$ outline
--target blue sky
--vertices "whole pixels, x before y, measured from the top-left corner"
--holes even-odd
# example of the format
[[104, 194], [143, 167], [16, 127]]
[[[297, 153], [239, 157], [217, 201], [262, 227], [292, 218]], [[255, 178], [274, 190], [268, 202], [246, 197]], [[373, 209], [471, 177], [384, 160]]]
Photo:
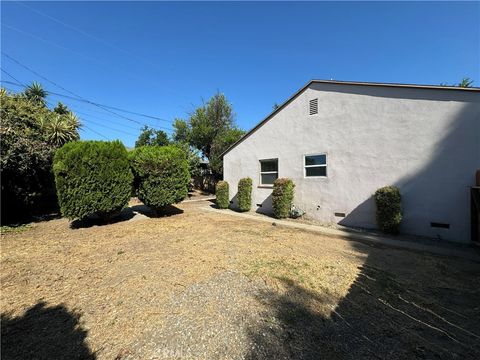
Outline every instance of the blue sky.
[[[363, 81], [433, 84], [457, 82], [468, 76], [480, 87], [480, 2], [435, 2], [309, 3], [271, 2], [204, 2], [185, 3], [141, 2], [26, 2], [1, 2], [1, 48], [3, 52], [68, 90], [91, 101], [157, 117], [161, 120], [120, 112], [127, 120], [91, 105], [54, 95], [49, 96], [49, 102], [62, 101], [78, 113], [86, 126], [81, 132], [83, 139], [120, 139], [128, 146], [132, 146], [139, 132], [140, 123], [169, 128], [174, 117], [186, 118], [193, 109], [218, 91], [224, 92], [233, 105], [238, 126], [249, 129], [271, 112], [274, 103], [281, 103], [312, 78]], [[0, 66], [23, 84], [39, 80], [47, 90], [61, 94], [69, 94], [31, 73], [3, 55]], [[1, 80], [14, 81], [2, 72]], [[21, 89], [9, 83], [8, 89]]]

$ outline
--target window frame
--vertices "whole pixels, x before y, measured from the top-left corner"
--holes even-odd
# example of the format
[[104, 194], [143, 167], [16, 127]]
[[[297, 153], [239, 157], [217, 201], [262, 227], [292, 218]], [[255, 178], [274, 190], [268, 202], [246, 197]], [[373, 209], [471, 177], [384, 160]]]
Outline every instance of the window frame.
[[[277, 158], [269, 158], [267, 159], [259, 159], [258, 163], [259, 165], [259, 187], [273, 187], [273, 183], [271, 184], [264, 184], [262, 181], [262, 175], [265, 174], [276, 174], [277, 176], [277, 178], [275, 180], [279, 178], [279, 159]], [[277, 171], [266, 171], [262, 172], [262, 162], [266, 162], [267, 161], [276, 161], [277, 165]]]
[[[303, 168], [304, 178], [327, 178], [328, 176], [328, 154], [325, 152], [321, 153], [305, 154], [303, 156]], [[306, 165], [306, 158], [309, 157], [316, 156], [320, 156], [322, 155], [326, 156], [325, 157], [325, 164], [319, 165]], [[325, 175], [307, 176], [307, 168], [314, 168], [317, 167], [324, 167], [325, 169]]]

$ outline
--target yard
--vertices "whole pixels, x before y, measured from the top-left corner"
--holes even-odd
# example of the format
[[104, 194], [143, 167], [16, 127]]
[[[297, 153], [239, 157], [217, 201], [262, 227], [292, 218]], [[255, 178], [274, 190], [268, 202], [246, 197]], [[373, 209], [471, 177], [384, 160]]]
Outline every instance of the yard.
[[442, 358], [474, 359], [480, 357], [480, 264], [471, 261], [365, 244], [202, 210], [210, 203], [201, 201], [179, 204], [165, 217], [136, 216], [128, 220], [101, 226], [78, 225], [72, 229], [66, 219], [46, 220], [1, 236], [2, 359], [281, 359], [340, 359], [379, 358], [383, 359]]

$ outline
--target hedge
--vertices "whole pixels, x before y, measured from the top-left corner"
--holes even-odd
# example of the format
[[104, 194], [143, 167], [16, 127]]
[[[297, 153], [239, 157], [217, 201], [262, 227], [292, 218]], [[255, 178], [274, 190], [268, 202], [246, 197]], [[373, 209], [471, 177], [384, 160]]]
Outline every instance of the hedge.
[[216, 203], [219, 209], [227, 209], [229, 206], [229, 186], [228, 182], [224, 181], [218, 181], [215, 188], [216, 190]]
[[169, 146], [145, 146], [134, 149], [129, 155], [130, 163], [134, 177], [134, 184], [137, 195], [140, 200], [155, 211], [161, 210], [165, 206], [180, 202], [186, 198], [188, 193], [188, 185], [190, 178], [188, 167], [188, 163], [184, 151], [176, 146], [171, 145]]
[[292, 207], [294, 195], [294, 188], [295, 186], [292, 180], [287, 178], [279, 178], [274, 181], [272, 196], [272, 203], [274, 216], [277, 218], [287, 218], [289, 215]]
[[67, 143], [55, 153], [53, 168], [58, 199], [62, 215], [70, 219], [81, 219], [94, 214], [106, 218], [121, 210], [129, 202], [132, 181], [133, 177], [130, 170], [126, 149], [120, 141], [107, 142], [103, 141], [76, 141], [78, 142]]
[[238, 187], [238, 192], [237, 197], [239, 210], [245, 212], [243, 211], [248, 211], [251, 209], [252, 199], [252, 179], [247, 177], [248, 178], [243, 178], [239, 180]]
[[377, 225], [383, 232], [395, 234], [399, 232], [399, 229], [402, 218], [401, 207], [401, 195], [399, 189], [393, 186], [389, 186], [378, 189], [374, 195], [376, 206], [376, 213]]

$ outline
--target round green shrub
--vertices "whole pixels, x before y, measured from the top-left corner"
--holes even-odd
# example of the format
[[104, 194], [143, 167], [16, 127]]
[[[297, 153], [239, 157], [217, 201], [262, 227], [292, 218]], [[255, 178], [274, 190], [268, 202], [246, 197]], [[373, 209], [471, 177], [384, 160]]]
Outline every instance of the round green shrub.
[[287, 178], [279, 178], [274, 181], [273, 189], [272, 194], [272, 203], [274, 216], [277, 218], [287, 218], [289, 215], [292, 207], [294, 195], [294, 188], [295, 186], [292, 180]]
[[89, 215], [95, 214], [101, 217], [107, 218], [122, 209], [129, 202], [132, 181], [133, 177], [130, 170], [126, 149], [120, 141], [107, 142], [103, 141], [79, 141], [66, 144], [55, 153], [53, 167], [58, 199], [62, 215], [70, 219], [82, 219]]
[[161, 210], [165, 206], [180, 202], [186, 198], [188, 193], [188, 185], [190, 178], [188, 167], [188, 163], [184, 151], [176, 146], [171, 145], [169, 146], [145, 146], [137, 148], [129, 154], [130, 163], [134, 176], [134, 182], [136, 187], [138, 198], [146, 205], [150, 207], [155, 211]]
[[248, 178], [243, 178], [239, 180], [238, 187], [238, 192], [237, 197], [239, 210], [245, 212], [245, 211], [249, 211], [251, 209], [252, 199], [252, 179], [247, 177]]
[[227, 209], [229, 206], [229, 186], [228, 182], [224, 181], [218, 181], [215, 187], [216, 193], [216, 203], [219, 209]]
[[376, 218], [378, 227], [383, 231], [387, 233], [395, 234], [399, 232], [399, 229], [402, 218], [401, 207], [401, 195], [399, 189], [393, 186], [389, 186], [378, 189], [374, 195], [376, 206]]

